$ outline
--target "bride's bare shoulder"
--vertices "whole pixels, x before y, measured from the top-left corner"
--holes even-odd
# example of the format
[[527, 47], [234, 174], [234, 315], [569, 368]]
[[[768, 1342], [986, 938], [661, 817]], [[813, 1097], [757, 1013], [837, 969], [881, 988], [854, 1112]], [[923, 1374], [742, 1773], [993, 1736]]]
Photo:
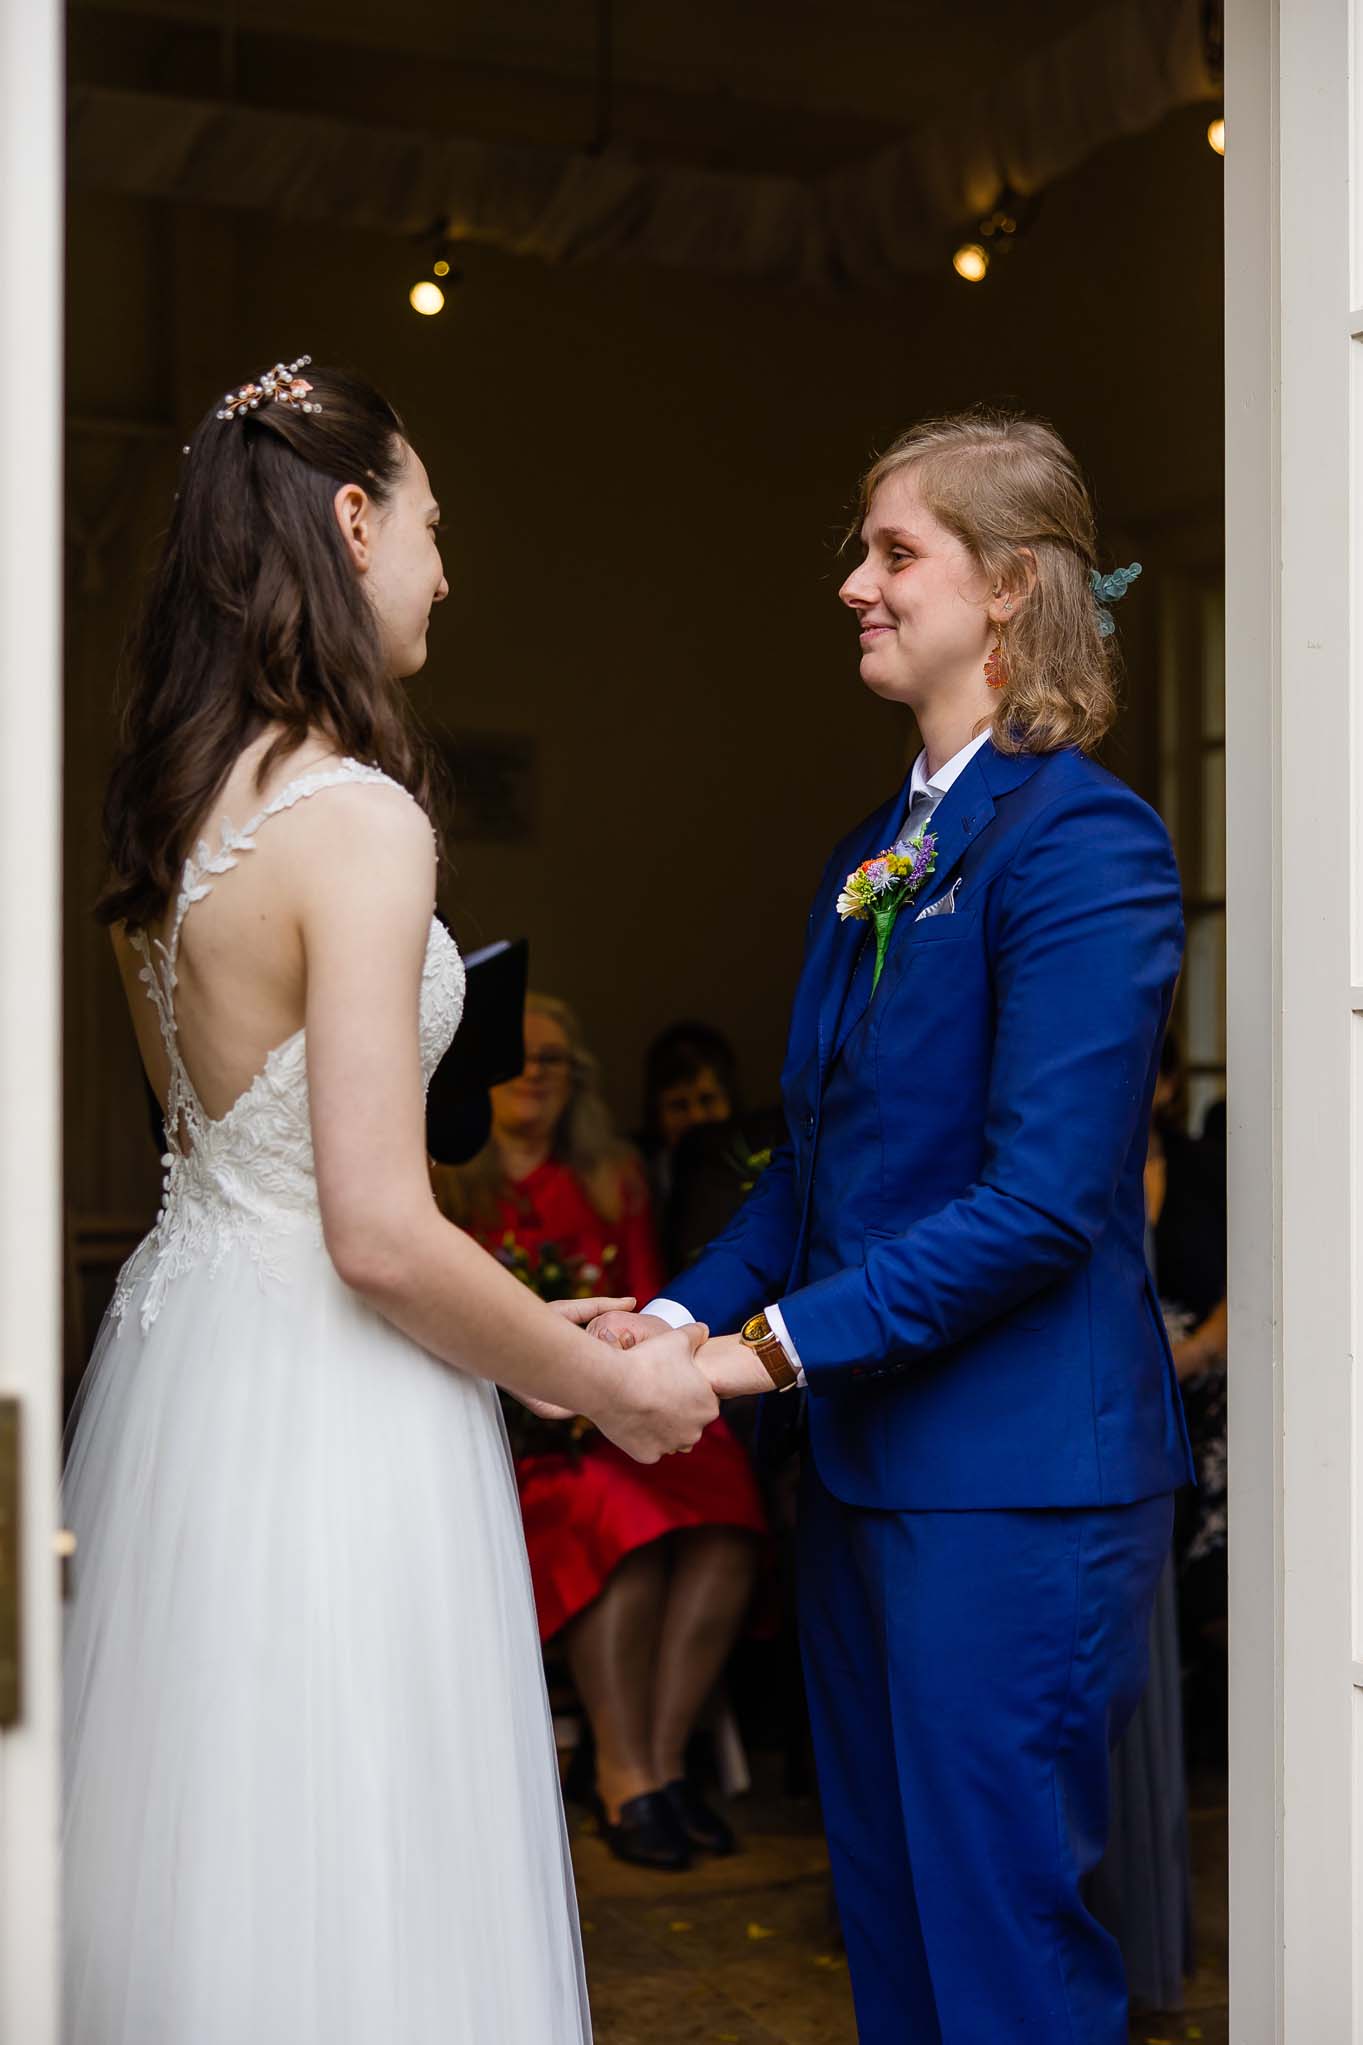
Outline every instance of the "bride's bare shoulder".
[[291, 857], [315, 849], [322, 857], [400, 854], [403, 847], [434, 848], [434, 833], [424, 810], [402, 785], [318, 742], [309, 741], [260, 776], [259, 767], [265, 748], [260, 741], [236, 761], [215, 808], [239, 826], [247, 817], [273, 811], [272, 826], [282, 844], [289, 843]]
[[338, 782], [324, 791], [321, 798], [298, 804], [295, 813], [304, 827], [311, 826], [314, 835], [335, 850], [351, 844], [371, 857], [412, 848], [434, 856], [434, 833], [430, 818], [407, 789], [390, 779], [355, 776]]
[[279, 847], [286, 855], [290, 894], [300, 916], [353, 919], [362, 912], [406, 918], [408, 912], [429, 917], [435, 894], [437, 852], [431, 821], [406, 788], [387, 780], [354, 778], [338, 783], [288, 813]]

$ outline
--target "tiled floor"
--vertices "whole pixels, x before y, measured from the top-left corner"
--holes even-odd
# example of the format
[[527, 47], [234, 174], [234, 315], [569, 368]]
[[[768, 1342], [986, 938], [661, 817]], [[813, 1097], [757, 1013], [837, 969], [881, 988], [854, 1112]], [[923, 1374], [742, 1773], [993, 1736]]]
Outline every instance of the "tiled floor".
[[[826, 1862], [813, 1804], [759, 1792], [733, 1808], [744, 1835], [744, 1852], [728, 1861], [704, 1861], [686, 1875], [668, 1877], [622, 1866], [610, 1856], [580, 1812], [569, 1806], [597, 2045], [857, 2045], [845, 1965], [830, 1932]], [[1137, 2018], [1131, 2028], [1132, 2045], [1227, 2044], [1224, 1788], [1215, 1781], [1199, 1793], [1192, 1818], [1200, 1966], [1181, 2015]]]

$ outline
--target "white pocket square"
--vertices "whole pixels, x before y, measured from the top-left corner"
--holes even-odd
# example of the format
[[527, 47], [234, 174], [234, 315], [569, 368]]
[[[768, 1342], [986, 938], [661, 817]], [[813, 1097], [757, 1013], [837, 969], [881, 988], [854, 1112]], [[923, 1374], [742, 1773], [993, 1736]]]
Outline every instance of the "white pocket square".
[[949, 915], [955, 912], [956, 898], [962, 884], [963, 877], [958, 877], [946, 894], [920, 911], [914, 920], [916, 922], [940, 915]]

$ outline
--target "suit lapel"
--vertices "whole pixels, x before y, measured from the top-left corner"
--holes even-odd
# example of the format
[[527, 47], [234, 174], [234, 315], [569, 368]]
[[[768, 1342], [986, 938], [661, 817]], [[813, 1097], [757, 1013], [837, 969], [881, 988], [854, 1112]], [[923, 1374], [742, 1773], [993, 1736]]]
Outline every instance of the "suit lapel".
[[[994, 817], [994, 805], [980, 767], [981, 758], [993, 749], [986, 744], [966, 766], [936, 808], [926, 829], [938, 839], [934, 869], [917, 898], [900, 909], [890, 941], [890, 957], [906, 925], [911, 924], [919, 910], [948, 889], [954, 872], [970, 844]], [[846, 999], [851, 973], [843, 987], [841, 1007], [834, 1012], [835, 1027], [830, 1038], [830, 1059], [836, 1056], [864, 1010]], [[910, 791], [906, 788], [891, 829], [874, 851], [891, 844], [903, 828], [908, 814]], [[857, 925], [865, 943], [875, 943], [870, 925]], [[863, 946], [853, 945], [853, 973]]]
[[[934, 811], [927, 829], [938, 838], [934, 871], [914, 902], [906, 905], [897, 918], [890, 943], [890, 957], [919, 912], [946, 894], [967, 851], [990, 825], [996, 813], [995, 796], [1006, 795], [1030, 777], [1039, 763], [1039, 755], [999, 755], [990, 740], [972, 757]], [[834, 1012], [837, 1027], [832, 1034], [830, 1056], [835, 1056], [859, 1018], [843, 998], [843, 1006]], [[907, 786], [882, 844], [889, 845], [903, 827], [910, 792]]]
[[[1005, 796], [1032, 776], [1042, 755], [1002, 755], [987, 741], [966, 765], [933, 813], [928, 829], [938, 838], [935, 868], [916, 901], [902, 909], [891, 940], [891, 954], [902, 933], [902, 927], [948, 891], [964, 855], [995, 817], [995, 796]], [[871, 926], [837, 922], [819, 1014], [819, 1072], [821, 1085], [830, 1063], [858, 1018], [848, 1012], [848, 993]], [[851, 866], [891, 845], [905, 826], [911, 797], [911, 773], [893, 800], [874, 819]]]
[[[856, 922], [842, 922], [837, 916], [835, 908], [829, 907], [834, 927], [829, 938], [829, 964], [819, 1008], [818, 1045], [818, 1066], [820, 1083], [842, 1033], [839, 1026], [869, 925]], [[860, 847], [849, 860], [848, 871], [892, 844], [907, 816], [911, 795], [911, 773], [889, 804], [879, 811], [868, 827]]]

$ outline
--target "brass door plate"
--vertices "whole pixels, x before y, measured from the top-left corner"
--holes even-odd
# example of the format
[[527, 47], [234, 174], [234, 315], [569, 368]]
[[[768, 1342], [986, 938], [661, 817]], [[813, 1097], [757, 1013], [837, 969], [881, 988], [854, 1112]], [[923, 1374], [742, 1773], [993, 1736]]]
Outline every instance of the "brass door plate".
[[17, 1397], [0, 1397], [0, 1732], [18, 1724], [22, 1708], [22, 1683], [21, 1408]]

